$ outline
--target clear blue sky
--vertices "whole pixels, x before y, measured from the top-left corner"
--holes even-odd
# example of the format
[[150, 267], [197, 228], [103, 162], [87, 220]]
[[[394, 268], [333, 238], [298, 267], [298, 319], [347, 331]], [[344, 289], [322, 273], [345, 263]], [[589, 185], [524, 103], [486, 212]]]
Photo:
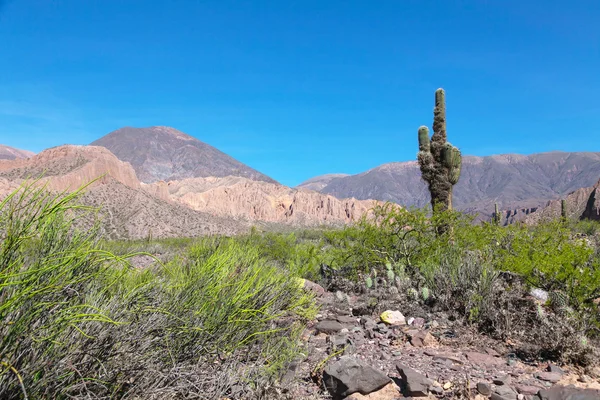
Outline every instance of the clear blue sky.
[[467, 154], [530, 153], [554, 150], [575, 151], [600, 151], [600, 0], [563, 0], [381, 0], [377, 1], [329, 0], [235, 0], [0, 0], [0, 143], [35, 151], [65, 143], [86, 144], [121, 126], [169, 125], [195, 136], [287, 185], [295, 185], [312, 176], [330, 172], [358, 173], [386, 162], [414, 160], [417, 148], [416, 128], [423, 124], [432, 125], [433, 91], [439, 86], [447, 90], [449, 139]]

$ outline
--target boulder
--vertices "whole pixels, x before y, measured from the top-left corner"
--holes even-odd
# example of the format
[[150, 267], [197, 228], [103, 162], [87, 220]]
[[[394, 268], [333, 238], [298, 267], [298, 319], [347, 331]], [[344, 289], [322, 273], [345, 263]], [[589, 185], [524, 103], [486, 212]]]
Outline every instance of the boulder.
[[380, 371], [351, 356], [343, 356], [336, 362], [329, 364], [325, 369], [323, 373], [323, 381], [326, 387], [334, 399], [344, 398], [355, 393], [366, 395], [377, 391], [388, 385], [392, 381], [389, 377]]
[[405, 390], [405, 395], [412, 397], [428, 397], [429, 388], [432, 383], [430, 379], [412, 369], [400, 364], [399, 363], [396, 367], [401, 376]]
[[598, 390], [577, 388], [572, 386], [564, 387], [566, 386], [555, 386], [549, 389], [543, 389], [538, 392], [537, 397], [534, 397], [535, 400], [596, 400], [600, 399], [600, 391]]

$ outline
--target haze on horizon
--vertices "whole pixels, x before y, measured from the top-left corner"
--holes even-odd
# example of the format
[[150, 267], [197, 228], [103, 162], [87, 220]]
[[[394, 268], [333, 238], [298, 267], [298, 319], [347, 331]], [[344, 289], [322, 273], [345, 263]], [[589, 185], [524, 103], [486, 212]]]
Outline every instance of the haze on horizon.
[[244, 2], [224, 1], [86, 1], [0, 0], [0, 143], [37, 152], [63, 143], [87, 144], [122, 126], [172, 126], [209, 144], [282, 183], [292, 186], [317, 175], [340, 172], [355, 174], [387, 162], [415, 160], [418, 125], [432, 125], [433, 90], [443, 86], [447, 93], [449, 140], [468, 155], [562, 151], [600, 151], [597, 117], [600, 113], [595, 95], [600, 89], [600, 2], [591, 0], [569, 1], [483, 1], [382, 1], [374, 4], [360, 1]]

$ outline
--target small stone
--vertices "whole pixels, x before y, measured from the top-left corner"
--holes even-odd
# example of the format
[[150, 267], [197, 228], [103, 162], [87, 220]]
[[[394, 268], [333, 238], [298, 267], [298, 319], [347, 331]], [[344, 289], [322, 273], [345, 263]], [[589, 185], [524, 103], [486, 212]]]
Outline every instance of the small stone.
[[492, 390], [491, 386], [488, 383], [482, 382], [478, 383], [477, 384], [477, 389], [479, 393], [485, 396], [487, 396], [491, 395], [492, 391]]
[[410, 339], [411, 344], [415, 347], [427, 347], [435, 345], [437, 342], [435, 338], [427, 331], [417, 331], [416, 333], [412, 333]]
[[500, 354], [495, 350], [491, 348], [486, 348], [485, 351], [488, 354], [494, 357], [500, 357]]
[[412, 325], [415, 319], [415, 318], [412, 317], [408, 319], [407, 322], [408, 325]]
[[446, 390], [450, 390], [453, 386], [452, 382], [447, 382], [443, 385], [443, 389]]
[[520, 384], [515, 384], [515, 389], [521, 394], [530, 396], [535, 395], [538, 393], [541, 388], [537, 386], [532, 385]]
[[439, 325], [438, 321], [435, 320], [431, 322], [431, 328], [435, 328], [434, 329], [439, 327]]
[[590, 377], [586, 375], [583, 375], [578, 378], [579, 383], [580, 382], [585, 383], [591, 383], [592, 381]]
[[393, 325], [397, 326], [406, 325], [406, 320], [403, 314], [399, 311], [397, 311], [387, 310], [381, 314], [380, 319], [385, 323], [389, 325]]
[[317, 324], [315, 328], [318, 332], [327, 334], [331, 334], [336, 333], [340, 331], [344, 328], [339, 322], [331, 320], [323, 320]]
[[422, 318], [414, 318], [414, 322], [413, 320], [412, 325], [416, 327], [421, 328], [424, 326], [425, 326], [425, 320]]
[[348, 334], [350, 331], [346, 328], [344, 328], [340, 330], [340, 334]]
[[517, 396], [517, 400], [525, 400], [525, 395], [522, 394], [518, 394]]
[[322, 297], [326, 292], [326, 290], [320, 285], [314, 282], [304, 279], [303, 278], [300, 282], [304, 289], [313, 293], [314, 295], [318, 297]]
[[562, 377], [562, 374], [557, 372], [540, 372], [535, 375], [537, 379], [539, 379], [543, 381], [554, 383], [556, 383], [560, 381]]
[[547, 371], [553, 373], [557, 373], [563, 375], [564, 373], [564, 371], [559, 367], [553, 364], [549, 363], [547, 367]]
[[511, 383], [511, 379], [510, 375], [504, 375], [504, 376], [496, 378], [493, 381], [494, 384], [499, 386], [506, 385], [510, 385]]

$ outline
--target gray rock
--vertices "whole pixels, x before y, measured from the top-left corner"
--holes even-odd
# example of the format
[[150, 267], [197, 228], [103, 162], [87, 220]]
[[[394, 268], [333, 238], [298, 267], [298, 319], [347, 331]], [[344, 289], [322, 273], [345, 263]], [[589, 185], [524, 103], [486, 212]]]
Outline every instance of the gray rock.
[[336, 319], [339, 322], [343, 324], [352, 325], [356, 325], [357, 323], [357, 318], [352, 316], [347, 316], [343, 315], [345, 316], [337, 316]]
[[493, 382], [494, 384], [499, 386], [506, 385], [510, 385], [511, 383], [511, 379], [510, 375], [505, 375], [494, 379]]
[[399, 364], [396, 367], [401, 376], [403, 382], [405, 387], [406, 395], [412, 397], [428, 397], [429, 388], [431, 385], [431, 380], [427, 378], [423, 375], [403, 365]]
[[326, 292], [326, 290], [320, 285], [314, 282], [308, 280], [304, 280], [304, 289], [310, 291], [316, 295], [318, 297], [322, 297]]
[[547, 371], [553, 373], [557, 373], [563, 375], [564, 373], [564, 371], [559, 367], [553, 364], [549, 363], [547, 367]]
[[355, 393], [366, 395], [381, 389], [390, 383], [391, 379], [380, 371], [351, 356], [342, 356], [339, 361], [329, 364], [325, 369], [323, 373], [323, 381], [326, 387], [334, 399], [340, 399]]
[[505, 386], [498, 386], [492, 394], [490, 398], [493, 400], [516, 400], [518, 399], [517, 392], [509, 386], [503, 385]]
[[536, 377], [537, 378], [543, 381], [554, 383], [556, 383], [560, 381], [562, 377], [563, 373], [553, 372], [540, 372], [535, 375]]
[[481, 383], [477, 383], [477, 389], [479, 393], [485, 396], [490, 396], [492, 392], [491, 384], [490, 386], [489, 384], [484, 382], [479, 382]]
[[549, 389], [544, 389], [540, 390], [536, 397], [533, 398], [536, 400], [596, 400], [600, 399], [600, 391], [591, 389], [582, 389], [570, 386], [569, 387], [561, 386], [555, 386]]
[[317, 324], [315, 328], [318, 332], [327, 334], [331, 334], [336, 333], [340, 331], [344, 328], [339, 322], [332, 320], [323, 320]]

